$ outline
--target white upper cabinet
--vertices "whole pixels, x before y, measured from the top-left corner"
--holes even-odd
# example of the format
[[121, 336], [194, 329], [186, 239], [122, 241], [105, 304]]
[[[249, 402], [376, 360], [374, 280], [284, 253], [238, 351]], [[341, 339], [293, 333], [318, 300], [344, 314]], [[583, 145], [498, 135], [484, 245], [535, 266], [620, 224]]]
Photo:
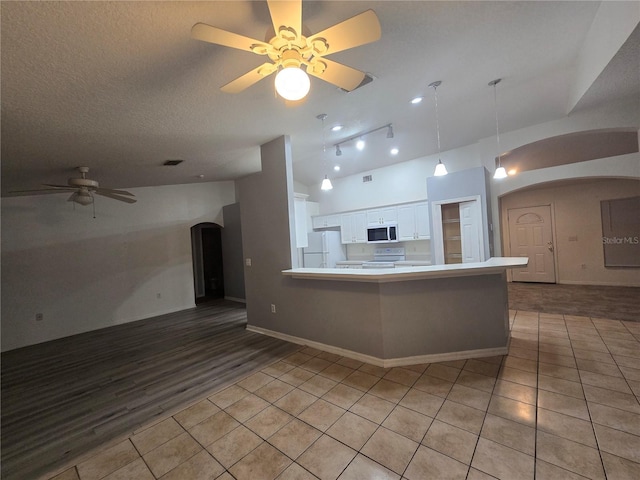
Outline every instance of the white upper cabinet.
[[350, 213], [341, 214], [341, 239], [343, 244], [352, 243], [366, 243], [367, 239], [367, 217], [366, 212], [354, 212]]
[[321, 215], [312, 217], [312, 229], [319, 229], [337, 227], [341, 226], [340, 214], [330, 214], [328, 215]]
[[370, 210], [366, 211], [367, 219], [367, 223], [370, 225], [379, 224], [394, 223], [398, 221], [397, 207], [393, 206], [394, 207], [386, 207], [378, 209]]
[[423, 240], [430, 239], [428, 202], [421, 202], [421, 203], [401, 205], [397, 207], [398, 237], [399, 241]]

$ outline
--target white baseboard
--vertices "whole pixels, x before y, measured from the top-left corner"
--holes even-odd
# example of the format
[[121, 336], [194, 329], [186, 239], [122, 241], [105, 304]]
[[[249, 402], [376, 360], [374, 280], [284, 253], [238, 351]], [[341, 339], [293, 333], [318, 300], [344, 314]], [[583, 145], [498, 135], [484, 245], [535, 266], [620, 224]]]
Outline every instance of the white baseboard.
[[564, 280], [556, 282], [559, 284], [572, 285], [602, 286], [623, 287], [640, 287], [640, 284], [634, 284], [614, 282], [588, 281], [580, 281]]
[[508, 354], [508, 346], [491, 348], [434, 354], [421, 355], [388, 359], [384, 359], [326, 344], [250, 325], [247, 325], [246, 329], [253, 332], [269, 336], [297, 344], [307, 346], [331, 353], [385, 368], [419, 364], [426, 363], [433, 363], [456, 360], [504, 355]]

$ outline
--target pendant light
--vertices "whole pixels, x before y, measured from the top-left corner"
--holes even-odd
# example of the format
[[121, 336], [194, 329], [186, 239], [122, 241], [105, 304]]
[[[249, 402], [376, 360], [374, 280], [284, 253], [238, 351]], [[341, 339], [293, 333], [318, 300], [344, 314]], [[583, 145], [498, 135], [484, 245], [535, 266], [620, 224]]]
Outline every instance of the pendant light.
[[[327, 114], [323, 113], [324, 114], [318, 114], [316, 118], [320, 119], [322, 123], [322, 134], [323, 156], [323, 162], [326, 167], [326, 148], [324, 132], [324, 121], [327, 117]], [[321, 184], [321, 190], [326, 191], [331, 190], [333, 187], [330, 180], [326, 174], [325, 174], [324, 178]]]
[[507, 177], [507, 173], [505, 169], [501, 164], [501, 154], [499, 136], [498, 116], [497, 105], [497, 99], [496, 84], [500, 83], [501, 79], [496, 79], [488, 83], [489, 86], [493, 86], [494, 90], [494, 105], [495, 109], [496, 129], [497, 150], [498, 152], [497, 159], [498, 157], [498, 165], [495, 171], [493, 178], [496, 179], [502, 179]]
[[439, 159], [434, 172], [434, 176], [443, 176], [448, 174], [447, 170], [445, 166], [440, 159], [441, 151], [440, 141], [439, 126], [438, 106], [437, 99], [437, 87], [441, 85], [442, 81], [436, 81], [428, 85], [434, 89], [435, 109], [436, 114], [437, 134], [438, 155]]

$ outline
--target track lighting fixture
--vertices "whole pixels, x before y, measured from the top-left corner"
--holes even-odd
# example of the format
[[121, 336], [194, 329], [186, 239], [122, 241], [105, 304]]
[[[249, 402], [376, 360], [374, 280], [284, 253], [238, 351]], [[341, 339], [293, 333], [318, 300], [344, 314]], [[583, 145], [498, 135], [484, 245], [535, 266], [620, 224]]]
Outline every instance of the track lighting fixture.
[[440, 158], [441, 152], [440, 140], [439, 125], [438, 108], [437, 97], [437, 87], [441, 85], [442, 81], [436, 81], [428, 85], [434, 89], [435, 109], [436, 114], [437, 134], [438, 155], [439, 159], [434, 172], [434, 176], [443, 176], [448, 174], [447, 170], [445, 166], [442, 162]]
[[497, 105], [497, 97], [496, 86], [502, 79], [497, 79], [492, 81], [488, 85], [493, 87], [494, 91], [494, 105], [495, 109], [496, 131], [497, 148], [498, 154], [497, 153], [498, 164], [493, 177], [495, 179], [502, 179], [507, 177], [507, 173], [505, 168], [501, 164], [501, 154], [499, 136], [498, 116]]
[[340, 145], [353, 141], [357, 139], [356, 146], [357, 150], [363, 150], [365, 147], [365, 142], [364, 138], [365, 136], [383, 129], [387, 129], [386, 137], [390, 139], [394, 138], [394, 133], [392, 124], [388, 124], [353, 136], [334, 144], [336, 151], [336, 156], [341, 156], [342, 152], [340, 148]]

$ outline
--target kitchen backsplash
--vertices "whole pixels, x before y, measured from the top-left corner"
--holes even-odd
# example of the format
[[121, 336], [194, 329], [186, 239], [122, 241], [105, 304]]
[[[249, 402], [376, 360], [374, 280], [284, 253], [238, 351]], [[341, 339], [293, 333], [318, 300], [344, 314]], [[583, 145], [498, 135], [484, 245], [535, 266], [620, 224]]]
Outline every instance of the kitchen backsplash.
[[406, 260], [431, 261], [431, 249], [430, 240], [417, 240], [419, 241], [399, 242], [386, 244], [382, 243], [376, 244], [347, 244], [347, 260], [360, 261], [365, 261], [373, 259], [375, 248], [392, 247], [404, 247]]

